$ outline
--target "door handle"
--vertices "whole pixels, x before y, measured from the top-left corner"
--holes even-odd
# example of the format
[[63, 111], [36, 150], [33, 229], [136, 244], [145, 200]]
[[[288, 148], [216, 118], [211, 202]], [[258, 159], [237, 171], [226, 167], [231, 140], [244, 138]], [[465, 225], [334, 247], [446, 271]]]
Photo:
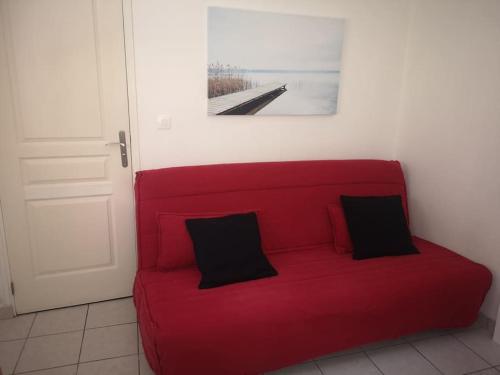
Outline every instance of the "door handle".
[[115, 145], [119, 145], [120, 147], [120, 151], [122, 167], [126, 168], [128, 165], [128, 158], [127, 151], [126, 136], [125, 131], [119, 131], [119, 142], [109, 142], [104, 145], [108, 146]]
[[115, 145], [119, 145], [125, 147], [126, 147], [126, 144], [125, 143], [117, 142], [109, 142], [105, 144], [106, 146]]

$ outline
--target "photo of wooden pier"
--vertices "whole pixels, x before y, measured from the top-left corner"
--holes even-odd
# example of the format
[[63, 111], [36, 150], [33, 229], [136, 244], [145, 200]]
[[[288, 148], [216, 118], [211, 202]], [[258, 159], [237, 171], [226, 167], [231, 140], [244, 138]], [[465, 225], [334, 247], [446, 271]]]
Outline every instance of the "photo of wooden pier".
[[252, 115], [256, 113], [275, 99], [287, 91], [286, 87], [286, 83], [276, 82], [234, 93], [233, 93], [208, 99], [208, 115]]

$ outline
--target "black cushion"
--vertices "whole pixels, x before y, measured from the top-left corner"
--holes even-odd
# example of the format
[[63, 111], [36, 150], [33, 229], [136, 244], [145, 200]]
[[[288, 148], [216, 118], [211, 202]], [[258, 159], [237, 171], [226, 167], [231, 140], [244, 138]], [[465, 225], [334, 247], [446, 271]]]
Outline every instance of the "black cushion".
[[213, 218], [186, 219], [186, 226], [193, 242], [196, 261], [202, 276], [199, 286], [200, 289], [212, 288], [232, 283], [263, 278], [277, 275], [276, 271], [268, 261], [262, 250], [256, 213], [245, 213]]
[[343, 208], [348, 229], [353, 245], [353, 259], [364, 259], [385, 256], [405, 255], [419, 253], [413, 244], [402, 205], [401, 195], [393, 196], [373, 196], [365, 197], [343, 196], [340, 197]]

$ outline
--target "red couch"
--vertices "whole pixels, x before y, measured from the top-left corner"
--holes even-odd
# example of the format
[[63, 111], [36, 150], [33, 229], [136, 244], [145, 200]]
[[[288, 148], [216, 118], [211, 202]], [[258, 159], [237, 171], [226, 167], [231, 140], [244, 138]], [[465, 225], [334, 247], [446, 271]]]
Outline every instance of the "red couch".
[[[365, 195], [401, 194], [406, 206], [406, 192], [403, 174], [399, 162], [370, 160], [312, 161], [235, 164], [172, 168], [138, 172], [136, 182], [136, 195], [138, 242], [138, 269], [134, 289], [134, 298], [146, 357], [155, 373], [168, 375], [213, 374], [259, 374], [323, 355], [378, 340], [390, 339], [428, 329], [467, 326], [475, 320], [491, 281], [491, 274], [486, 268], [444, 248], [419, 238], [413, 240], [422, 254], [354, 261], [349, 254], [337, 254], [332, 247], [332, 232], [327, 205], [338, 201], [340, 194]], [[158, 243], [157, 213], [162, 212], [215, 212], [259, 210], [259, 222], [264, 250], [279, 276], [204, 290], [197, 289], [200, 275], [195, 264], [167, 272], [157, 270]]]

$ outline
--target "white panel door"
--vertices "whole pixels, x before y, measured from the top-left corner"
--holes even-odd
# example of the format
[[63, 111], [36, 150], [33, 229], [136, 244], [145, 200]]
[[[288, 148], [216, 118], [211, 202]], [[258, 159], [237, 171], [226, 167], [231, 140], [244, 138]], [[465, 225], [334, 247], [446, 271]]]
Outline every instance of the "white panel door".
[[136, 259], [131, 166], [122, 166], [119, 144], [107, 144], [117, 142], [119, 131], [125, 131], [128, 146], [129, 125], [122, 8], [122, 0], [0, 0], [0, 197], [4, 215], [9, 259], [15, 290], [15, 305], [19, 313], [91, 302], [131, 295]]

